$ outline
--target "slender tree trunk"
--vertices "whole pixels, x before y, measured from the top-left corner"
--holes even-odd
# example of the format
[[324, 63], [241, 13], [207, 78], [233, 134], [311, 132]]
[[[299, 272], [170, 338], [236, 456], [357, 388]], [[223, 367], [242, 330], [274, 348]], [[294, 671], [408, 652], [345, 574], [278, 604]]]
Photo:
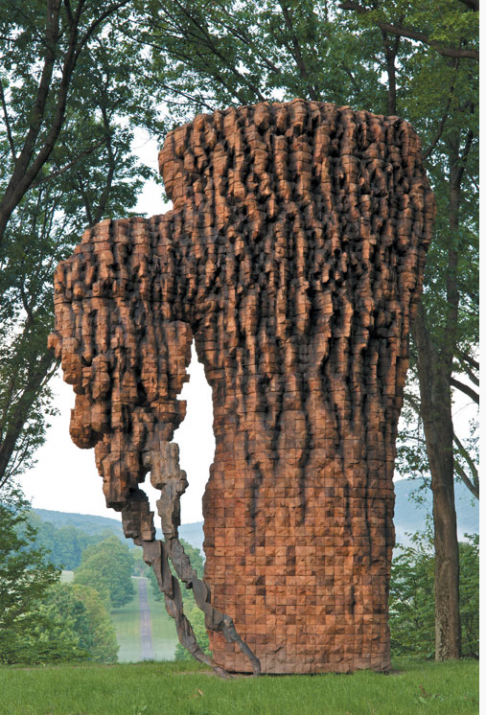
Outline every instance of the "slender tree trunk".
[[398, 51], [400, 40], [399, 36], [395, 37], [391, 40], [386, 32], [382, 30], [384, 52], [386, 61], [386, 68], [388, 79], [387, 104], [387, 114], [390, 116], [397, 116], [397, 93], [396, 70], [395, 62]]
[[451, 395], [448, 371], [438, 360], [427, 328], [424, 308], [420, 305], [413, 329], [413, 333], [418, 351], [418, 369], [421, 397], [421, 408], [429, 462], [433, 500], [434, 541], [435, 551], [435, 615], [436, 637], [436, 661], [459, 658], [461, 654], [461, 636], [459, 602], [459, 556], [454, 491], [453, 430], [451, 408]]
[[420, 305], [412, 331], [418, 349], [418, 369], [421, 398], [421, 407], [431, 478], [431, 486], [433, 494], [433, 509], [435, 556], [435, 609], [436, 631], [436, 660], [458, 659], [461, 655], [461, 631], [459, 601], [459, 555], [454, 494], [454, 457], [453, 453], [454, 435], [452, 412], [451, 385], [455, 344], [457, 340], [459, 293], [457, 278], [459, 239], [459, 213], [464, 163], [471, 141], [467, 138], [464, 156], [460, 156], [460, 139], [458, 134], [449, 144], [449, 217], [448, 270], [446, 283], [447, 305], [445, 320], [439, 345], [435, 345], [424, 306]]

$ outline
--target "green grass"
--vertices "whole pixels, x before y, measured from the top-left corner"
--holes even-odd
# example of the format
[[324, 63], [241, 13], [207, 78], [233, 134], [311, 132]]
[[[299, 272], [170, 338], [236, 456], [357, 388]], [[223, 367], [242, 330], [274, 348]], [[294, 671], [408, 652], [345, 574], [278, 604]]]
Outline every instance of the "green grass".
[[248, 677], [222, 681], [194, 663], [146, 663], [134, 665], [96, 666], [83, 665], [25, 669], [16, 667], [0, 667], [0, 715], [429, 715], [470, 715], [478, 713], [478, 664], [475, 660], [440, 664], [400, 660], [393, 664], [397, 671], [387, 676], [366, 671], [348, 675], [289, 676], [252, 678]]
[[122, 607], [112, 610], [111, 614], [115, 625], [117, 640], [119, 646], [118, 659], [119, 663], [135, 663], [139, 661], [141, 656], [140, 641], [140, 617], [138, 587], [138, 579], [134, 579], [135, 596], [132, 601]]
[[[134, 578], [135, 597], [132, 601], [121, 608], [115, 609], [111, 613], [115, 626], [119, 647], [118, 659], [120, 663], [138, 663], [141, 657], [140, 638], [140, 619], [138, 585], [139, 578]], [[174, 620], [166, 613], [164, 603], [155, 601], [151, 585], [148, 584], [147, 592], [152, 624], [152, 635], [154, 655], [155, 660], [173, 660], [175, 648], [178, 641]]]
[[166, 612], [164, 601], [156, 601], [154, 597], [153, 591], [150, 583], [148, 583], [147, 590], [149, 607], [151, 615], [153, 648], [155, 660], [173, 660], [178, 639], [176, 630], [175, 621]]

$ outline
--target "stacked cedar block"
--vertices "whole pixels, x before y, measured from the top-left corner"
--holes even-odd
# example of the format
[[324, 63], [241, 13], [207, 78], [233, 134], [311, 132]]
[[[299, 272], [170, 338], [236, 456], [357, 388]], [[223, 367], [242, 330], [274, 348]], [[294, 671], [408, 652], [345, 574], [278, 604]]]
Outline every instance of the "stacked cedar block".
[[[71, 437], [82, 448], [94, 447], [108, 505], [123, 512], [126, 533], [144, 544], [154, 542], [153, 523], [141, 485], [147, 473], [162, 493], [159, 505], [165, 537], [176, 559], [178, 500], [187, 483], [179, 468], [177, 446], [169, 444], [186, 411], [178, 397], [186, 377], [193, 339], [213, 395], [216, 452], [204, 498], [205, 580], [210, 587], [213, 614], [220, 611], [233, 618], [238, 633], [268, 673], [345, 672], [363, 668], [386, 670], [390, 665], [387, 601], [393, 543], [395, 441], [408, 359], [409, 329], [421, 292], [426, 250], [430, 241], [435, 207], [422, 164], [419, 140], [407, 121], [300, 99], [289, 103], [264, 103], [201, 115], [169, 134], [160, 155], [160, 168], [173, 209], [161, 216], [102, 222], [86, 232], [71, 258], [59, 265], [55, 278], [56, 326], [50, 342], [63, 362], [64, 379], [74, 387], [76, 403], [71, 422]], [[214, 660], [227, 671], [251, 671], [247, 657], [219, 631], [210, 634]]]

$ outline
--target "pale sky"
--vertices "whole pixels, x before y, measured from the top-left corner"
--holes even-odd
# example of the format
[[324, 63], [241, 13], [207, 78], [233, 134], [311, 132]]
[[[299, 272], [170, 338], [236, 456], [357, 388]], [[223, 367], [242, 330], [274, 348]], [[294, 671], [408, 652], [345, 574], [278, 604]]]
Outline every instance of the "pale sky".
[[[72, 443], [69, 433], [70, 410], [74, 405], [74, 394], [71, 386], [63, 382], [60, 371], [52, 382], [56, 405], [61, 410], [58, 416], [51, 418], [46, 442], [37, 452], [37, 464], [19, 479], [26, 497], [32, 500], [33, 507], [61, 511], [120, 518], [116, 512], [106, 507], [102, 491], [102, 484], [95, 465], [94, 450], [81, 450]], [[189, 523], [202, 520], [202, 497], [214, 454], [215, 443], [212, 428], [213, 419], [210, 389], [205, 378], [203, 368], [193, 351], [192, 360], [189, 368], [190, 380], [184, 386], [180, 398], [187, 400], [187, 416], [174, 436], [174, 441], [179, 443], [181, 468], [186, 470], [189, 486], [181, 501], [181, 523]], [[169, 205], [162, 203], [161, 187], [152, 182], [147, 182], [135, 210], [149, 216], [162, 213], [169, 209]], [[142, 162], [156, 169], [158, 149], [156, 142], [143, 133], [138, 131], [133, 149]], [[458, 434], [462, 439], [468, 436], [468, 420], [477, 415], [477, 408], [466, 398], [458, 392], [454, 411], [459, 425]], [[149, 496], [154, 510], [158, 492], [147, 482], [143, 487]]]

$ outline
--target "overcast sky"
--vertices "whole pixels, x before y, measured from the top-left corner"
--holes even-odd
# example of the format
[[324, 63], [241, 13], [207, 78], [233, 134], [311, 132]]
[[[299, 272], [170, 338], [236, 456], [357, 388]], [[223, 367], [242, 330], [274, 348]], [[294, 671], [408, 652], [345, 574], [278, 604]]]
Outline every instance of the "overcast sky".
[[[107, 510], [102, 491], [102, 484], [95, 465], [94, 450], [81, 450], [72, 443], [69, 434], [70, 411], [74, 404], [74, 394], [71, 386], [63, 382], [60, 373], [52, 382], [56, 405], [61, 411], [57, 417], [51, 419], [46, 442], [37, 452], [38, 461], [35, 467], [21, 477], [20, 482], [27, 498], [31, 499], [33, 507], [54, 510], [121, 518], [114, 511]], [[180, 464], [187, 473], [189, 486], [181, 501], [181, 519], [183, 524], [202, 520], [201, 500], [214, 454], [213, 419], [210, 389], [206, 381], [202, 365], [197, 361], [194, 350], [189, 371], [191, 380], [184, 385], [181, 398], [187, 400], [187, 416], [173, 438], [180, 445]], [[148, 181], [135, 210], [149, 216], [166, 212], [170, 206], [162, 202], [161, 187]], [[133, 148], [143, 162], [156, 170], [158, 149], [155, 142], [139, 131]], [[459, 394], [454, 411], [457, 418], [459, 436], [463, 438], [468, 435], [468, 420], [478, 412], [474, 406]], [[158, 492], [147, 483], [143, 487], [148, 494], [154, 508]]]

